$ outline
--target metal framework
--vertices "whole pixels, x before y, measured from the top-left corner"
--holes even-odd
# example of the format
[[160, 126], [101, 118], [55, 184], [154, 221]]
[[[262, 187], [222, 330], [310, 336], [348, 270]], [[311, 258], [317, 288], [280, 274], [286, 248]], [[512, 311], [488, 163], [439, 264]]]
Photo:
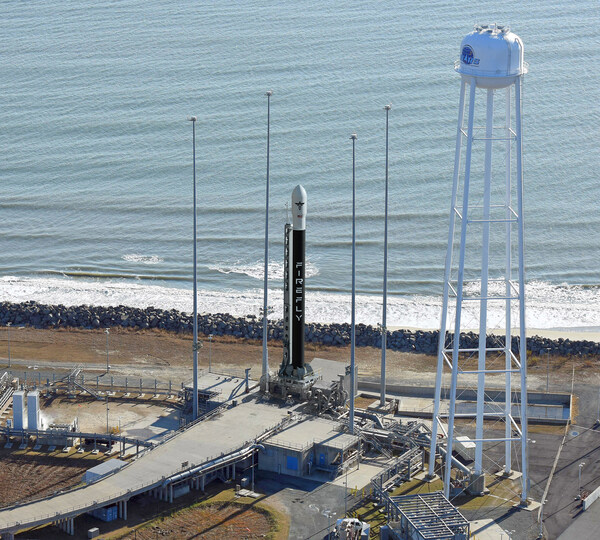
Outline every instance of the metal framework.
[[[400, 512], [400, 527], [406, 529], [410, 538], [422, 540], [436, 540], [466, 538], [470, 538], [470, 523], [450, 502], [441, 492], [433, 492], [420, 494], [390, 497]], [[397, 529], [397, 524], [392, 527]]]
[[[484, 88], [482, 92], [486, 95], [486, 116], [484, 129], [474, 127], [477, 77], [462, 77], [460, 95], [449, 230], [445, 269], [441, 323], [438, 347], [438, 358], [429, 475], [434, 473], [438, 430], [446, 431], [441, 423], [440, 404], [444, 364], [451, 369], [450, 404], [448, 416], [447, 445], [444, 480], [444, 494], [449, 497], [452, 449], [455, 438], [455, 418], [475, 418], [475, 459], [471, 482], [477, 482], [483, 478], [483, 449], [486, 442], [501, 441], [505, 443], [505, 474], [512, 470], [511, 446], [513, 442], [520, 444], [522, 481], [521, 501], [525, 503], [528, 493], [527, 454], [527, 407], [520, 404], [527, 404], [523, 224], [523, 200], [521, 96], [522, 74], [503, 89]], [[505, 437], [486, 438], [484, 427], [485, 389], [486, 375], [505, 373], [505, 401], [497, 411], [504, 422]], [[473, 241], [474, 233], [481, 231], [480, 257], [480, 287], [474, 295], [465, 291], [465, 265], [467, 253], [472, 254], [472, 244], [467, 248], [468, 237]], [[477, 404], [475, 413], [456, 414], [457, 378], [466, 373], [477, 377]], [[473, 302], [479, 309], [479, 339], [477, 348], [462, 347], [460, 335], [465, 323], [461, 318], [466, 304]], [[471, 166], [474, 144], [481, 140], [484, 144], [482, 202], [476, 206], [469, 202], [470, 190], [475, 191], [471, 181]], [[504, 339], [491, 339], [488, 334], [491, 327], [489, 309], [491, 303], [504, 305]], [[499, 180], [492, 185], [492, 147], [504, 146], [504, 166]], [[503, 126], [494, 127], [494, 96], [505, 91]], [[490, 254], [491, 248], [503, 244], [504, 252], [494, 259]], [[513, 319], [510, 305], [516, 301], [519, 315]], [[469, 358], [477, 358], [476, 368], [464, 365]], [[520, 399], [513, 390], [517, 376], [520, 384]], [[464, 168], [460, 166], [463, 142], [466, 147]], [[514, 90], [514, 128], [511, 112], [513, 86]], [[449, 329], [449, 315], [454, 317], [453, 333]], [[518, 348], [513, 345], [513, 330], [519, 339]], [[514, 405], [519, 412], [518, 422], [512, 413]], [[466, 130], [464, 126], [465, 107], [468, 112]], [[455, 248], [458, 252], [458, 261], [452, 261]], [[503, 190], [503, 198], [492, 203], [492, 197], [499, 199]], [[458, 245], [454, 237], [459, 230]], [[465, 102], [468, 88], [468, 107]], [[475, 135], [483, 130], [484, 136]], [[518, 253], [513, 261], [513, 251]]]

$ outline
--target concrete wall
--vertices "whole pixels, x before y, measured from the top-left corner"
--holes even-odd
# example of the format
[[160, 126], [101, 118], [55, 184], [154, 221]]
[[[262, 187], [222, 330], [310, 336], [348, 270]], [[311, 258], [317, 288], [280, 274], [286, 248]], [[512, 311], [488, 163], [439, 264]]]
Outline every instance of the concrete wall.
[[308, 463], [312, 460], [313, 456], [312, 449], [303, 450], [273, 446], [263, 443], [266, 450], [259, 453], [258, 462], [258, 469], [293, 476], [302, 476], [308, 473]]
[[[397, 394], [408, 397], [427, 398], [433, 399], [435, 391], [434, 387], [427, 387], [387, 384], [387, 391], [391, 394]], [[543, 403], [543, 404], [564, 405], [568, 406], [570, 403], [570, 394], [564, 393], [552, 393], [534, 392], [528, 391], [528, 404]], [[506, 393], [502, 390], [496, 390], [486, 389], [486, 401], [495, 401], [504, 402]], [[359, 382], [359, 389], [362, 390], [374, 391], [379, 393], [380, 389], [380, 383], [361, 379]], [[475, 390], [462, 388], [457, 390], [457, 394], [460, 393], [462, 401], [477, 400], [477, 394]], [[449, 388], [442, 388], [442, 399], [449, 399]], [[518, 403], [520, 395], [515, 396]]]
[[600, 487], [598, 488], [597, 488], [591, 493], [583, 500], [583, 510], [586, 511], [600, 496]]
[[[330, 466], [338, 454], [340, 454], [341, 450], [326, 446], [325, 445], [315, 444], [314, 449], [314, 460], [315, 466]], [[341, 456], [335, 464], [341, 464]]]

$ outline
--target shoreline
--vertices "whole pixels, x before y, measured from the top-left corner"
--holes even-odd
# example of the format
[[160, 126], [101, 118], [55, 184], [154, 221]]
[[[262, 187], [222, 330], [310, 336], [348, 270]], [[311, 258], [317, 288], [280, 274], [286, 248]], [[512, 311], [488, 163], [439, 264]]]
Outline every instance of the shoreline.
[[[192, 334], [192, 315], [174, 309], [164, 310], [150, 306], [144, 309], [124, 306], [108, 307], [82, 305], [78, 306], [46, 305], [30, 301], [21, 303], [0, 302], [0, 326], [10, 327], [100, 329], [118, 327], [137, 329], [160, 329], [179, 334]], [[527, 350], [537, 355], [548, 353], [565, 356], [576, 355], [581, 356], [600, 355], [600, 340], [597, 332], [564, 332], [560, 330], [542, 331], [531, 329], [527, 334]], [[225, 336], [253, 340], [262, 340], [262, 320], [255, 316], [237, 317], [224, 313], [209, 314], [203, 313], [198, 315], [198, 331], [204, 335]], [[387, 337], [387, 350], [437, 355], [439, 331], [405, 328], [393, 329], [389, 327]], [[334, 323], [328, 324], [306, 323], [305, 332], [306, 343], [343, 348], [350, 343], [351, 328], [349, 323]], [[370, 325], [356, 324], [356, 346], [381, 348], [382, 336], [380, 329]], [[284, 332], [282, 320], [271, 320], [269, 322], [268, 339], [282, 342]], [[460, 335], [460, 346], [465, 349], [478, 347], [478, 333], [465, 331]], [[504, 335], [487, 335], [487, 340], [497, 347], [504, 347]], [[519, 349], [518, 336], [512, 335], [511, 347], [515, 352]]]
[[[75, 306], [83, 304], [107, 307], [121, 305], [142, 309], [152, 306], [165, 310], [175, 309], [188, 314], [192, 311], [193, 297], [191, 288], [183, 287], [184, 282], [171, 283], [137, 280], [91, 279], [41, 276], [5, 276], [0, 279], [0, 301], [23, 303], [32, 300], [41, 304]], [[527, 324], [533, 328], [557, 330], [563, 333], [600, 330], [600, 287], [586, 287], [533, 281], [527, 284]], [[411, 328], [430, 331], [439, 329], [442, 297], [430, 293], [400, 294], [389, 293], [388, 298], [387, 328]], [[239, 289], [224, 288], [220, 281], [208, 287], [200, 287], [198, 294], [198, 311], [213, 314], [226, 313], [241, 319], [251, 315], [259, 316], [263, 301], [262, 282], [254, 287]], [[349, 292], [314, 290], [309, 287], [306, 293], [306, 320], [316, 324], [351, 323], [351, 297]], [[356, 300], [356, 322], [375, 327], [381, 322], [382, 306], [381, 293], [358, 293]], [[282, 291], [272, 279], [270, 283], [269, 299], [274, 311], [272, 319], [283, 317], [283, 302]], [[463, 314], [465, 327], [477, 326], [478, 306], [470, 301]], [[490, 320], [501, 320], [505, 314], [505, 307], [498, 305], [489, 312]]]

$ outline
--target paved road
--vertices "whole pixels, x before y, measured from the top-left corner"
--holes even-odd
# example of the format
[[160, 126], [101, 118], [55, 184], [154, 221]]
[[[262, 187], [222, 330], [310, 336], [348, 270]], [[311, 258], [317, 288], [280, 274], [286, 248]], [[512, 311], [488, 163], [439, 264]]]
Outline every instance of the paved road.
[[195, 425], [144, 455], [115, 474], [94, 484], [43, 500], [12, 508], [0, 510], [0, 532], [21, 529], [54, 521], [57, 514], [70, 517], [84, 513], [87, 509], [108, 504], [126, 495], [132, 496], [146, 491], [152, 487], [161, 483], [162, 479], [182, 471], [182, 463], [188, 462], [190, 466], [199, 465], [221, 455], [243, 447], [254, 440], [260, 435], [280, 423], [287, 415], [287, 408], [271, 404], [259, 403], [250, 397], [248, 401], [225, 411], [218, 417], [218, 421], [211, 419]]
[[[545, 512], [545, 523], [548, 539], [569, 538], [581, 540], [600, 538], [600, 514], [595, 506], [583, 515], [580, 501], [576, 500], [579, 487], [579, 464], [585, 463], [581, 470], [581, 481], [582, 489], [591, 492], [600, 485], [600, 430], [596, 424], [598, 408], [598, 386], [585, 384], [576, 384], [574, 391], [579, 398], [578, 403], [579, 411], [574, 424], [570, 428], [549, 490]], [[581, 528], [588, 533], [577, 532]], [[585, 535], [573, 536], [580, 533]]]
[[[344, 499], [346, 489], [337, 485], [322, 483], [296, 477], [276, 475], [271, 473], [261, 472], [257, 487], [259, 492], [268, 494], [276, 499], [288, 509], [291, 518], [289, 540], [321, 540], [326, 537], [328, 525], [335, 526], [335, 520], [344, 516], [345, 506], [350, 510], [359, 499], [351, 497], [349, 491], [346, 505]], [[334, 514], [330, 520], [327, 516], [327, 510]]]

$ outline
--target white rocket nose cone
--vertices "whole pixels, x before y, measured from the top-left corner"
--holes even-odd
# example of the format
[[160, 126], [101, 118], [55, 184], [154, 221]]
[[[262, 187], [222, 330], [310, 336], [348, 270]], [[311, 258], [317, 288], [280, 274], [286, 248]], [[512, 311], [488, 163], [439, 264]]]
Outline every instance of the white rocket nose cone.
[[301, 185], [297, 185], [292, 192], [292, 210], [293, 218], [292, 222], [294, 230], [305, 230], [306, 224], [307, 200], [306, 190]]

